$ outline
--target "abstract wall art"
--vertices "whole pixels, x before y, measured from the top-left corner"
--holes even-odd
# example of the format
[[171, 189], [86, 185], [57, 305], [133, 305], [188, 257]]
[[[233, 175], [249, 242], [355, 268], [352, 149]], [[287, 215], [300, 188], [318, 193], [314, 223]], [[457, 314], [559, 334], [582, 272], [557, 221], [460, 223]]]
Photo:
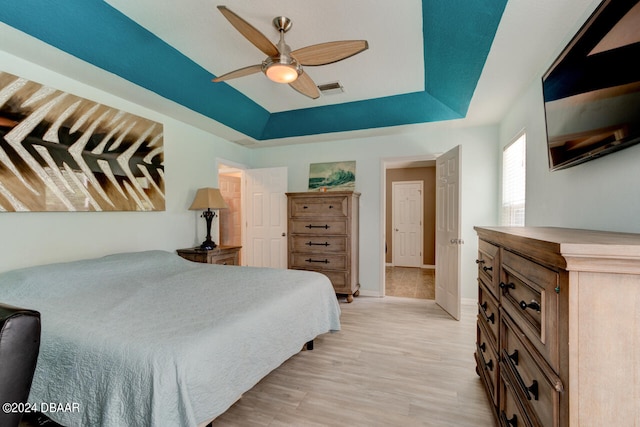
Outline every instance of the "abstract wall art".
[[318, 163], [310, 164], [309, 175], [309, 183], [308, 187], [309, 191], [355, 191], [355, 161], [344, 161], [342, 162]]
[[165, 211], [163, 131], [162, 124], [7, 73], [0, 71], [0, 212], [57, 211]]

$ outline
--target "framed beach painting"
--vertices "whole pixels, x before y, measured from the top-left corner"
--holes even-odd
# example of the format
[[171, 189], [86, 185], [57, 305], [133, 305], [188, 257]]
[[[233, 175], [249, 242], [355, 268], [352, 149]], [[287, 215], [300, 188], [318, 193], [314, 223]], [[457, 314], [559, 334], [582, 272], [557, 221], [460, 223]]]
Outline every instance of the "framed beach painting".
[[309, 175], [309, 183], [308, 187], [309, 191], [355, 191], [355, 183], [356, 161], [344, 161], [342, 162], [318, 163], [310, 164]]

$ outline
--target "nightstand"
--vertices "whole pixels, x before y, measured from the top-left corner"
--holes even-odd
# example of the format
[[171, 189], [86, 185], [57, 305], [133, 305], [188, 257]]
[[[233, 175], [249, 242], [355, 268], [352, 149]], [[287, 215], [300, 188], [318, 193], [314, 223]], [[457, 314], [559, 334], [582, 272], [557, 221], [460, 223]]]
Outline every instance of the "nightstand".
[[186, 259], [195, 262], [224, 265], [239, 265], [239, 252], [242, 246], [217, 246], [216, 248], [209, 250], [205, 250], [198, 247], [192, 248], [178, 249], [177, 254]]

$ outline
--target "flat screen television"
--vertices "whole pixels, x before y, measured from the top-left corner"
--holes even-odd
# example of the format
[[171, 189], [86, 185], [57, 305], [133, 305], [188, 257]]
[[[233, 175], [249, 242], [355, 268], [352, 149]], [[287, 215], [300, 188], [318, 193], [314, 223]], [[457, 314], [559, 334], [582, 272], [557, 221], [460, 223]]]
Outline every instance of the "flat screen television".
[[597, 158], [640, 142], [640, 0], [605, 0], [599, 6], [543, 76], [542, 83], [550, 170], [564, 169]]

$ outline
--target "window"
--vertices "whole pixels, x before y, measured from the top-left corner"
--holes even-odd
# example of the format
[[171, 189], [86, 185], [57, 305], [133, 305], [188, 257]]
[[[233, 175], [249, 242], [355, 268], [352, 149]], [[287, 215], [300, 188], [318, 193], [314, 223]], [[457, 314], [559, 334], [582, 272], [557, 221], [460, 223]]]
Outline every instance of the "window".
[[525, 220], [525, 199], [526, 177], [526, 134], [522, 133], [515, 141], [505, 147], [503, 154], [502, 189], [502, 206], [501, 221], [502, 225], [515, 226], [524, 226]]

